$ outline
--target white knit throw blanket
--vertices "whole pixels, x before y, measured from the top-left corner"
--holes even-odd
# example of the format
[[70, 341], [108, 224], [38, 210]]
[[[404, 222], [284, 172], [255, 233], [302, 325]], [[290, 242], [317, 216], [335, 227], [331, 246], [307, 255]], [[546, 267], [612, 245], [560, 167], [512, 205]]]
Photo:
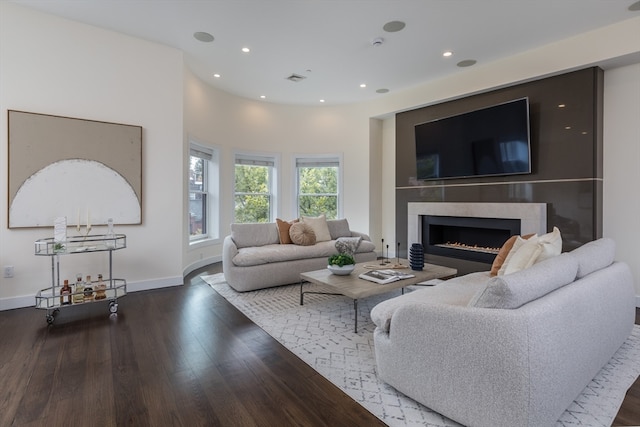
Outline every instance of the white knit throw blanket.
[[363, 237], [339, 237], [336, 241], [335, 246], [339, 253], [349, 254], [353, 256], [358, 248]]

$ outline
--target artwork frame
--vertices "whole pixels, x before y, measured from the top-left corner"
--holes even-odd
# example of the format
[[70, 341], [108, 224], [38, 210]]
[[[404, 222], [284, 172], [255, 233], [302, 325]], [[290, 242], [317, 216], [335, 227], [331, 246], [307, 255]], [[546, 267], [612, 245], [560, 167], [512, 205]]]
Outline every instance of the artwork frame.
[[106, 225], [109, 218], [116, 224], [142, 224], [142, 127], [140, 126], [12, 110], [8, 110], [8, 228], [51, 227], [57, 217], [66, 217], [69, 226], [94, 225]]

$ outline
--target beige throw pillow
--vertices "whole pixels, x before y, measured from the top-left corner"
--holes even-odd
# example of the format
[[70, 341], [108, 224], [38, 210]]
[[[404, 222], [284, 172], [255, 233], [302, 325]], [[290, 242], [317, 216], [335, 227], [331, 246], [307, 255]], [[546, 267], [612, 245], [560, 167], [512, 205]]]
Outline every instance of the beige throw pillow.
[[538, 243], [539, 237], [531, 237], [518, 247], [513, 256], [509, 259], [505, 268], [504, 274], [510, 274], [528, 268], [534, 264], [542, 251], [542, 246]]
[[562, 240], [560, 230], [556, 227], [554, 227], [552, 232], [543, 235], [539, 237], [538, 241], [541, 247], [541, 252], [535, 262], [536, 263], [540, 262], [544, 260], [561, 254], [562, 248]]
[[297, 245], [306, 246], [310, 246], [316, 244], [316, 236], [313, 229], [306, 223], [302, 222], [298, 222], [293, 224], [292, 224], [289, 230], [290, 237], [293, 243]]
[[[519, 235], [513, 235], [506, 241], [500, 249], [493, 262], [490, 272], [490, 276], [496, 276], [504, 263], [516, 240]], [[521, 237], [527, 240], [535, 234], [528, 234]]]
[[313, 230], [315, 234], [316, 242], [328, 241], [332, 240], [330, 232], [327, 223], [326, 218], [327, 217], [323, 214], [318, 217], [312, 217], [302, 216], [302, 222], [308, 224]]
[[497, 274], [499, 276], [504, 275], [507, 267], [513, 257], [516, 253], [519, 248], [527, 241], [533, 239], [537, 239], [537, 233], [527, 239], [520, 236], [516, 236], [516, 239], [512, 247], [509, 251], [504, 261]]

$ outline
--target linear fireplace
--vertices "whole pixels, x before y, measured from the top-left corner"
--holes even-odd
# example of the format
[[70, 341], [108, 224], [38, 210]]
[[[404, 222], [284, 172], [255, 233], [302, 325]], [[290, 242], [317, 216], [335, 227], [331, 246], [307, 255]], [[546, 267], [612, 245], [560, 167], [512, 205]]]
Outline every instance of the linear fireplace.
[[504, 242], [511, 236], [515, 234], [520, 234], [520, 219], [514, 219], [423, 215], [422, 220], [422, 243], [426, 253], [488, 263], [492, 262]]
[[546, 225], [547, 208], [545, 203], [483, 203], [413, 202], [408, 204], [408, 243], [422, 243], [427, 261], [430, 255], [454, 258], [491, 264], [501, 246], [511, 235], [534, 233], [543, 234], [547, 232]]

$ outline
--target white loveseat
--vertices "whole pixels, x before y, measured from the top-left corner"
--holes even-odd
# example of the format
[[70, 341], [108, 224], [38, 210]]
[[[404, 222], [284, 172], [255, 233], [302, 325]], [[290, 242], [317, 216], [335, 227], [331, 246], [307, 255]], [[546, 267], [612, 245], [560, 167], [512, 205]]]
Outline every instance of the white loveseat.
[[627, 264], [614, 261], [615, 244], [607, 238], [588, 243], [572, 251], [545, 260], [521, 271], [491, 278], [488, 273], [474, 273], [382, 302], [373, 308], [371, 316], [377, 327], [374, 332], [375, 353], [379, 377], [399, 391], [434, 410], [466, 426], [544, 427], [554, 425], [560, 416], [630, 335], [635, 320], [635, 295], [632, 276]]
[[376, 260], [375, 246], [366, 234], [350, 230], [347, 219], [326, 220], [331, 240], [318, 242], [307, 247], [295, 244], [281, 244], [276, 223], [258, 223], [244, 224], [236, 223], [231, 225], [231, 234], [224, 239], [223, 248], [223, 273], [228, 284], [236, 290], [241, 292], [300, 282], [300, 273], [321, 269], [327, 266], [328, 257], [338, 252], [335, 246], [337, 240], [342, 237], [361, 237], [354, 256], [357, 263]]

